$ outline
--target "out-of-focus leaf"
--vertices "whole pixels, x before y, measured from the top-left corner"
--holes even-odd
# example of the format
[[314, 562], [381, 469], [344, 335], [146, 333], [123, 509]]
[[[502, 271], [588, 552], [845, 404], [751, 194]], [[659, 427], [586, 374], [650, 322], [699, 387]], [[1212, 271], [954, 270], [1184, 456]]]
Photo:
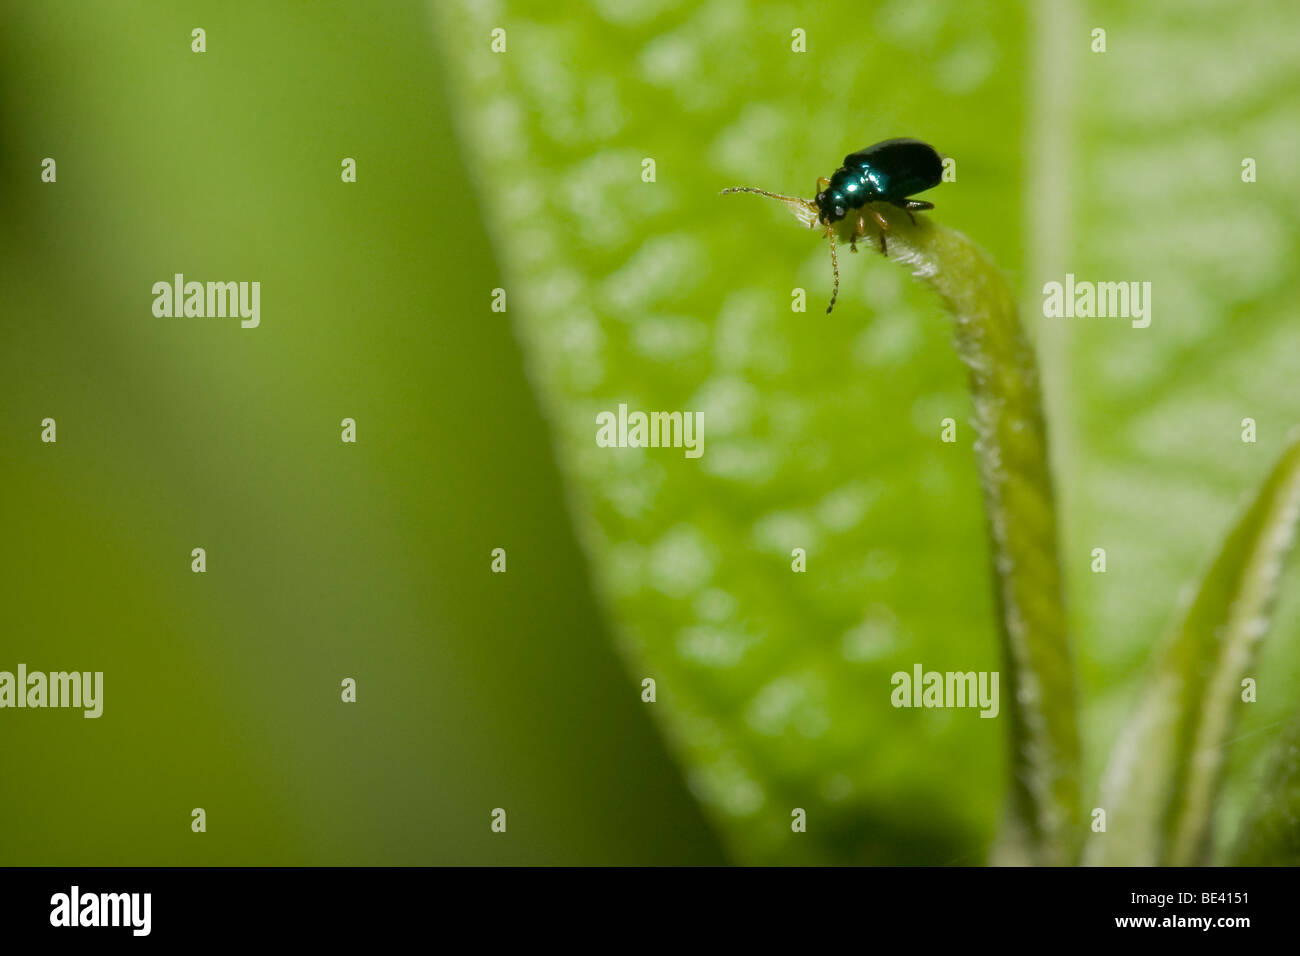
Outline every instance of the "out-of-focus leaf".
[[1117, 745], [1105, 783], [1101, 804], [1108, 817], [1107, 833], [1097, 835], [1088, 846], [1092, 861], [1109, 864], [1200, 864], [1206, 861], [1226, 742], [1242, 700], [1242, 685], [1259, 639], [1266, 632], [1284, 556], [1291, 545], [1300, 508], [1300, 436], [1293, 441], [1228, 538], [1201, 585], [1196, 598], [1162, 648], [1141, 707]]
[[[1260, 0], [1237, 10], [1223, 0], [1100, 1], [1034, 5], [1069, 33], [1070, 57], [1050, 66], [1051, 76], [1067, 70], [1069, 97], [1056, 105], [1067, 135], [1061, 189], [1069, 201], [1066, 255], [1051, 271], [1030, 276], [1038, 288], [1071, 272], [1080, 280], [1151, 282], [1151, 325], [1134, 329], [1128, 319], [1039, 319], [1040, 342], [1053, 345], [1042, 357], [1054, 460], [1057, 464], [1069, 606], [1084, 700], [1085, 778], [1096, 778], [1142, 692], [1154, 646], [1171, 625], [1179, 589], [1202, 572], [1239, 512], [1242, 496], [1260, 487], [1300, 415], [1296, 370], [1300, 339], [1295, 304], [1300, 298], [1300, 178], [1291, 173], [1300, 148], [1300, 74], [1300, 5], [1290, 0]], [[1292, 689], [1300, 684], [1300, 641], [1267, 641], [1258, 649], [1259, 700], [1244, 710], [1226, 757], [1230, 768], [1221, 794], [1222, 836], [1231, 837], [1277, 732], [1298, 705]], [[1279, 633], [1300, 634], [1300, 562], [1289, 564], [1274, 616]], [[1092, 53], [1087, 35], [1099, 27], [1107, 32], [1107, 52]], [[1104, 547], [1108, 570], [1094, 574], [1089, 553]], [[1255, 182], [1243, 181], [1243, 161], [1250, 157], [1259, 167]], [[1258, 432], [1256, 443], [1241, 440], [1246, 418]]]
[[1300, 866], [1300, 719], [1290, 725], [1278, 746], [1268, 775], [1241, 827], [1230, 862], [1234, 865], [1259, 866]]

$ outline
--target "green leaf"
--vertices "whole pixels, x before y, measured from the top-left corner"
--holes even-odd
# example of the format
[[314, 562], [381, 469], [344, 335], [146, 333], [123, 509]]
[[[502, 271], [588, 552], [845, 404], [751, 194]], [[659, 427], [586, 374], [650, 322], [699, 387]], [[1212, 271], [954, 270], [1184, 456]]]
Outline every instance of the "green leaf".
[[1227, 539], [1186, 612], [1160, 652], [1139, 710], [1116, 746], [1104, 784], [1101, 804], [1108, 814], [1108, 832], [1095, 836], [1089, 847], [1089, 860], [1096, 863], [1193, 865], [1208, 862], [1214, 810], [1229, 735], [1241, 705], [1241, 686], [1261, 637], [1266, 632], [1284, 557], [1291, 545], [1300, 508], [1300, 439], [1295, 438]]
[[[985, 861], [1006, 792], [1009, 692], [1003, 689], [1001, 719], [981, 720], [976, 712], [892, 708], [891, 675], [916, 664], [938, 671], [1004, 671], [965, 369], [953, 354], [948, 323], [931, 293], [869, 249], [841, 256], [842, 289], [835, 313], [821, 312], [832, 286], [826, 243], [790, 225], [776, 205], [717, 192], [743, 182], [804, 196], [851, 151], [896, 134], [923, 138], [960, 162], [959, 181], [934, 190], [932, 221], [970, 230], [1000, 263], [1020, 261], [1022, 22], [1003, 8], [895, 3], [869, 31], [840, 31], [795, 21], [750, 2], [624, 4], [601, 1], [582, 14], [555, 5], [440, 3], [433, 6], [467, 156], [504, 266], [509, 315], [484, 313], [483, 322], [510, 321], [523, 342], [593, 576], [633, 678], [655, 677], [660, 695], [652, 710], [677, 750], [691, 786], [740, 862], [944, 863]], [[645, 411], [700, 410], [706, 421], [704, 457], [686, 460], [678, 449], [596, 448], [595, 415], [623, 404]], [[791, 52], [791, 29], [808, 28], [812, 53]], [[943, 418], [957, 420], [958, 443], [939, 441]], [[492, 29], [506, 30], [507, 53], [489, 51]], [[807, 810], [808, 831], [791, 833], [792, 809]], [[863, 104], [883, 75], [905, 78]], [[808, 312], [791, 311], [795, 287], [807, 292]], [[807, 552], [807, 573], [791, 571], [795, 547]], [[641, 179], [646, 158], [656, 160], [655, 182]], [[918, 54], [937, 66], [917, 74]]]
[[[1094, 780], [1160, 624], [1242, 488], [1255, 486], [1300, 407], [1295, 381], [1297, 272], [1289, 268], [1300, 179], [1283, 173], [1298, 141], [1294, 99], [1274, 95], [1300, 77], [1293, 39], [1300, 7], [1288, 0], [1261, 0], [1264, 14], [1226, 17], [1214, 3], [1101, 4], [1086, 18], [1071, 4], [883, 2], [867, 30], [840, 30], [859, 7], [827, 0], [811, 25], [798, 12], [746, 0], [592, 0], [584, 9], [465, 2], [433, 5], [467, 158], [504, 266], [512, 322], [530, 360], [597, 589], [617, 627], [630, 672], [660, 679], [659, 718], [736, 859], [775, 862], [968, 862], [985, 859], [1005, 778], [1005, 723], [891, 709], [880, 697], [892, 671], [912, 666], [996, 670], [999, 636], [965, 387], [931, 296], [870, 253], [840, 257], [844, 286], [835, 314], [819, 315], [829, 284], [825, 246], [715, 191], [740, 182], [807, 196], [845, 153], [887, 136], [918, 135], [958, 161], [958, 180], [935, 189], [930, 220], [967, 231], [1022, 285], [1022, 315], [1044, 368], [1071, 625], [1086, 705], [1085, 779]], [[644, 409], [705, 408], [710, 448], [697, 466], [633, 450], [614, 457], [592, 447], [591, 416], [622, 401]], [[1043, 285], [1069, 273], [1090, 281], [1151, 281], [1156, 305], [1147, 329], [1124, 319], [1050, 319], [1037, 316]], [[960, 444], [935, 450], [937, 422], [958, 418]], [[808, 543], [809, 573], [792, 579], [788, 557], [794, 543]], [[809, 832], [791, 838], [789, 808], [809, 810]], [[809, 313], [789, 312], [793, 286], [808, 291]], [[509, 53], [489, 53], [488, 34], [508, 30]], [[807, 28], [808, 53], [791, 53], [791, 28]], [[1087, 555], [1106, 548], [1110, 571], [1092, 574]], [[1239, 180], [1245, 156], [1259, 159], [1258, 183]], [[1108, 29], [1108, 52], [1091, 53], [1090, 30]], [[1258, 422], [1259, 444], [1242, 443], [1239, 422]], [[1247, 720], [1264, 721], [1280, 695], [1271, 695]], [[639, 179], [645, 157], [657, 160], [657, 182]], [[1239, 761], [1263, 733], [1233, 749]]]
[[1239, 832], [1231, 861], [1233, 865], [1260, 866], [1300, 866], [1300, 718], [1293, 721], [1278, 746], [1269, 773]]

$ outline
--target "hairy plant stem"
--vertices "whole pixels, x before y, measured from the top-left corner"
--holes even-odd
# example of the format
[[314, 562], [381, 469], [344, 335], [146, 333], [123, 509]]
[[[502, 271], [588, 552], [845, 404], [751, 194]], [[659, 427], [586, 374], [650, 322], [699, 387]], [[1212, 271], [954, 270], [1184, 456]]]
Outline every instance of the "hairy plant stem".
[[[990, 541], [994, 585], [1006, 673], [1004, 700], [1009, 698], [1011, 791], [1009, 860], [1064, 866], [1076, 862], [1082, 827], [1079, 793], [1079, 742], [1073, 668], [1067, 634], [1053, 492], [1038, 371], [1032, 349], [1019, 322], [1013, 292], [996, 264], [966, 236], [919, 216], [914, 224], [905, 212], [882, 204], [879, 209], [888, 221], [887, 258], [910, 269], [914, 277], [934, 289], [952, 317], [955, 349], [966, 367], [974, 414], [975, 445]], [[785, 202], [801, 223], [824, 231], [810, 202]], [[856, 242], [870, 256], [880, 249], [880, 232], [867, 216], [868, 234]], [[856, 219], [837, 224], [839, 243], [848, 243]]]

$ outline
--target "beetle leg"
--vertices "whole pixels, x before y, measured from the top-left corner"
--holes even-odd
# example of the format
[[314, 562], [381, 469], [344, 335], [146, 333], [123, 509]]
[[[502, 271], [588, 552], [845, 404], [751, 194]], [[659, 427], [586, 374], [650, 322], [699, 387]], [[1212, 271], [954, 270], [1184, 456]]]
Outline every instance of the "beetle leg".
[[850, 240], [850, 251], [856, 253], [856, 244], [857, 240], [866, 236], [866, 225], [864, 215], [858, 215], [857, 224]]
[[881, 250], [882, 254], [887, 254], [887, 244], [885, 234], [889, 227], [888, 222], [879, 211], [873, 206], [868, 206], [880, 229]]
[[933, 204], [926, 201], [912, 200], [908, 199], [895, 203], [895, 205], [907, 212], [913, 225], [916, 225], [916, 220], [911, 210], [930, 210], [934, 208]]

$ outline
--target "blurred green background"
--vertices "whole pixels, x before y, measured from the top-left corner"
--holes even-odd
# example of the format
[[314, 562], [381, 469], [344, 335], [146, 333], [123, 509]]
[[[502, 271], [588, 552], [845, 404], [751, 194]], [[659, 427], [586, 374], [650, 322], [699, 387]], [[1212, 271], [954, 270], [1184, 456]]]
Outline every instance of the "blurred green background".
[[[934, 216], [985, 244], [1018, 288], [1044, 370], [1085, 738], [1085, 804], [1180, 588], [1192, 580], [1299, 418], [1296, 244], [1300, 9], [1292, 3], [749, 2], [745, 0], [592, 0], [588, 3], [137, 3], [10, 0], [0, 13], [1, 417], [0, 668], [104, 670], [105, 715], [95, 722], [68, 711], [0, 711], [0, 863], [983, 863], [1004, 791], [1004, 723], [963, 711], [893, 710], [888, 675], [899, 669], [999, 669], [965, 383], [938, 303], [879, 257], [843, 255], [841, 305], [822, 315], [830, 279], [825, 246], [773, 204], [715, 193], [736, 182], [807, 196], [845, 153], [893, 135], [920, 136], [958, 160], [958, 178], [933, 192]], [[1295, 588], [1284, 601], [1258, 669], [1260, 696], [1234, 742], [1225, 834], [1300, 683]], [[1070, 271], [1082, 279], [1153, 282], [1153, 323], [1041, 319], [1041, 285]], [[595, 412], [618, 406], [704, 411], [705, 454], [595, 447]], [[153, 317], [151, 285], [178, 272], [199, 280], [261, 280], [262, 324]], [[943, 417], [959, 420], [958, 444], [937, 441]], [[339, 703], [339, 681], [357, 678], [358, 704]], [[358, 420], [358, 444], [339, 442], [341, 418]], [[494, 547], [508, 549], [508, 574], [488, 572]], [[207, 548], [208, 573], [190, 573], [191, 548]], [[508, 833], [489, 832], [491, 808], [508, 810]], [[808, 573], [790, 573], [791, 548], [808, 550]], [[1257, 419], [1259, 443], [1240, 442], [1241, 418]], [[39, 442], [44, 417], [58, 419], [58, 444]], [[808, 833], [790, 832], [791, 808], [808, 810]], [[1107, 548], [1109, 571], [1089, 572], [1092, 548]], [[808, 290], [808, 313], [789, 311], [794, 286]], [[340, 182], [342, 158], [357, 159], [358, 183]], [[202, 806], [209, 832], [190, 833], [190, 809]], [[57, 184], [39, 181], [44, 157], [58, 160]], [[639, 701], [644, 676], [658, 680], [657, 703]], [[1240, 182], [1245, 156], [1258, 160], [1259, 182]], [[495, 287], [508, 290], [508, 314], [489, 309]], [[207, 53], [190, 52], [192, 28], [207, 30]], [[1105, 54], [1089, 51], [1095, 27], [1108, 31]]]

